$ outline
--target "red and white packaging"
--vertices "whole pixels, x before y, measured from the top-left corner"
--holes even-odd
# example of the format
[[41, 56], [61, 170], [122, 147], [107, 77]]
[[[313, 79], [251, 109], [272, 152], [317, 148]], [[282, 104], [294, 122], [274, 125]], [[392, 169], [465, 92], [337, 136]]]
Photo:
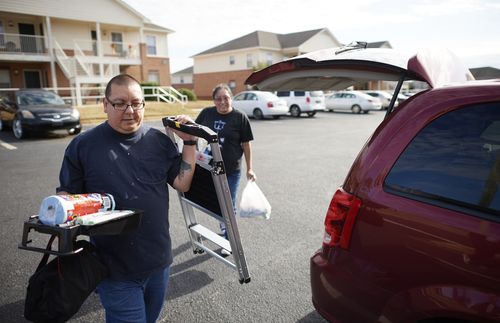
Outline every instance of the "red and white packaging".
[[65, 223], [73, 220], [77, 217], [104, 211], [114, 210], [115, 206], [115, 202], [113, 196], [110, 194], [89, 193], [85, 194], [59, 195], [53, 195], [45, 198], [42, 202], [39, 213], [39, 220], [44, 224], [53, 226]]

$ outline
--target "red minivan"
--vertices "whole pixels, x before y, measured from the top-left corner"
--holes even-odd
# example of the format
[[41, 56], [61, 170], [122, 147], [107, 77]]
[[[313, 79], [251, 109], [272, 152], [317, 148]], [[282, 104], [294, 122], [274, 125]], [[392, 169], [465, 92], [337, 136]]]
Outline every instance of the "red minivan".
[[330, 322], [500, 322], [500, 80], [474, 81], [467, 69], [460, 65], [456, 57], [446, 51], [428, 51], [406, 58], [389, 49], [348, 48], [318, 51], [275, 64], [250, 76], [247, 82], [265, 90], [293, 89], [322, 90], [337, 90], [364, 81], [380, 80], [395, 81], [395, 97], [406, 80], [426, 82], [429, 88], [408, 99], [393, 110], [394, 98], [385, 118], [366, 143], [353, 164], [342, 186], [334, 194], [326, 214], [322, 248], [314, 253], [310, 261], [312, 301], [318, 312]]

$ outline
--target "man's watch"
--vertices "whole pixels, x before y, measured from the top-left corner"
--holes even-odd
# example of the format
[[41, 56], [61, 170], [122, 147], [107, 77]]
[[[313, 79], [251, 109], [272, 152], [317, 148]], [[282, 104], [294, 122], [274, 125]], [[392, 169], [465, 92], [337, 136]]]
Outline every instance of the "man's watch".
[[183, 144], [189, 146], [193, 146], [197, 144], [197, 141], [195, 140], [185, 140], [184, 139]]

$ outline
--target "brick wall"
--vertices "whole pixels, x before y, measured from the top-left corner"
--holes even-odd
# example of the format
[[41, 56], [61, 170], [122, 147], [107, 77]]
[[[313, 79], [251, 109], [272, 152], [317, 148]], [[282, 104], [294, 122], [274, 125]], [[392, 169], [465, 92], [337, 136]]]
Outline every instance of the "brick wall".
[[192, 83], [173, 83], [172, 86], [173, 87], [178, 90], [182, 88], [192, 90], [194, 90], [194, 84]]
[[213, 89], [217, 84], [222, 83], [228, 83], [231, 81], [235, 81], [237, 87], [233, 91], [233, 95], [248, 88], [244, 83], [245, 81], [252, 72], [249, 68], [248, 70], [233, 71], [227, 72], [203, 73], [197, 74], [193, 74], [194, 91], [198, 98], [199, 99], [211, 99]]
[[37, 70], [41, 72], [42, 86], [45, 87], [51, 87], [50, 64], [45, 62], [39, 63], [21, 62], [17, 62], [9, 63], [5, 62], [0, 64], [0, 69], [5, 69], [10, 71], [10, 80], [12, 88], [24, 88], [25, 86], [24, 75], [23, 70]]

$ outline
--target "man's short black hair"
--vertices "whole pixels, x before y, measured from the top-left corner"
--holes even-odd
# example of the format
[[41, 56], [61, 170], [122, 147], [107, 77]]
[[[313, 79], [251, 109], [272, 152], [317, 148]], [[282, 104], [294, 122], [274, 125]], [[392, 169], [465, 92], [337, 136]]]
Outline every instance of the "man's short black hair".
[[111, 87], [113, 84], [120, 85], [128, 85], [133, 83], [137, 83], [140, 87], [140, 82], [129, 74], [121, 74], [114, 76], [108, 83], [105, 90], [105, 95], [106, 99], [111, 93]]

